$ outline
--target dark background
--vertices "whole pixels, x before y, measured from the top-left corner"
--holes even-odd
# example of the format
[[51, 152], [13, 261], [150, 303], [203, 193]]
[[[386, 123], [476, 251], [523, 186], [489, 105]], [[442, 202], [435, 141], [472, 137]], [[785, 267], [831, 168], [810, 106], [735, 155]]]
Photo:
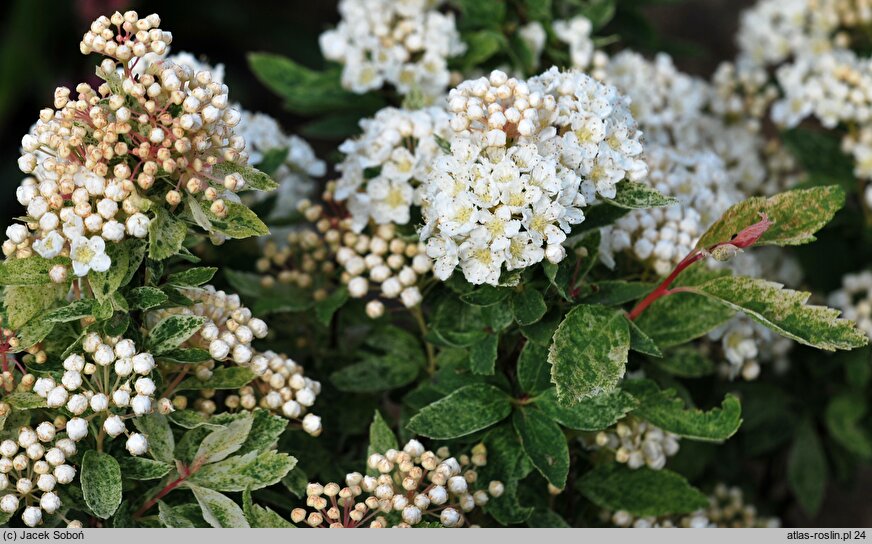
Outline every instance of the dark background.
[[[303, 120], [282, 110], [281, 104], [253, 77], [246, 64], [247, 51], [277, 52], [316, 68], [321, 64], [317, 43], [318, 34], [337, 22], [336, 2], [329, 0], [218, 0], [129, 2], [122, 0], [15, 0], [4, 5], [0, 38], [0, 229], [21, 212], [13, 193], [23, 177], [16, 164], [21, 139], [38, 116], [40, 109], [51, 105], [54, 87], [62, 84], [73, 89], [79, 81], [93, 82], [98, 56], [85, 57], [77, 51], [80, 38], [95, 17], [117, 10], [136, 9], [142, 14], [156, 12], [162, 16], [162, 28], [174, 33], [173, 50], [190, 52], [224, 66], [232, 100], [240, 102], [246, 109], [265, 112], [279, 119], [289, 132], [295, 132]], [[740, 10], [751, 4], [752, 0], [689, 0], [679, 4], [644, 7], [644, 12], [659, 34], [683, 45], [675, 50], [678, 68], [707, 78], [719, 62], [735, 55], [734, 40]], [[872, 476], [867, 470], [849, 491], [832, 484], [819, 517], [809, 520], [797, 511], [785, 513], [785, 524], [829, 527], [872, 526], [872, 505], [868, 499]], [[334, 142], [312, 142], [323, 159], [333, 150]]]

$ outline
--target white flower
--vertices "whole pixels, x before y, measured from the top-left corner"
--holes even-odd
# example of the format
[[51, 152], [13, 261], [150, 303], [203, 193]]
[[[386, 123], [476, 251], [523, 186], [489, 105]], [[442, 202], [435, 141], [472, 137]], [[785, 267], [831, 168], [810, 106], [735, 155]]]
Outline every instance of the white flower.
[[129, 235], [138, 238], [144, 238], [148, 236], [150, 221], [148, 217], [141, 213], [137, 212], [126, 219], [126, 230]]
[[148, 443], [146, 439], [142, 434], [136, 433], [131, 433], [126, 443], [126, 448], [131, 455], [136, 456], [142, 455], [146, 453], [148, 449]]
[[72, 240], [70, 255], [74, 272], [77, 276], [82, 277], [87, 275], [92, 269], [96, 272], [104, 272], [109, 269], [111, 262], [110, 258], [105, 253], [105, 243], [103, 239], [97, 236], [89, 238], [82, 236]]
[[469, 282], [497, 284], [504, 264], [508, 270], [533, 265], [547, 255], [556, 262], [564, 258], [560, 246], [572, 226], [585, 220], [581, 209], [598, 194], [613, 197], [616, 183], [624, 178], [639, 179], [646, 173], [646, 164], [637, 157], [641, 152], [639, 133], [623, 99], [615, 90], [579, 73], [561, 73], [555, 68], [524, 83], [496, 70], [489, 77], [464, 82], [449, 94], [449, 108], [454, 114], [451, 124], [456, 133], [451, 142], [451, 154], [436, 158], [429, 173], [422, 201], [425, 225], [420, 234], [427, 243], [427, 252], [434, 260], [434, 274], [441, 279], [447, 278], [458, 264]]
[[76, 417], [74, 417], [67, 422], [66, 429], [68, 435], [71, 440], [76, 441], [80, 440], [88, 435], [88, 423], [83, 419]]
[[321, 433], [322, 429], [321, 422], [321, 418], [311, 413], [306, 415], [303, 419], [302, 424], [303, 430], [307, 433], [313, 436], [317, 436]]

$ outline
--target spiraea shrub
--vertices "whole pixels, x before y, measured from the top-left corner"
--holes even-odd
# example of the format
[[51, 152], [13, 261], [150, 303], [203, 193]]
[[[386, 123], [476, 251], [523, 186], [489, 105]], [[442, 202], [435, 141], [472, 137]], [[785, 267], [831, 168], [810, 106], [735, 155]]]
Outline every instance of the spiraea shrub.
[[826, 497], [871, 460], [869, 337], [872, 333], [870, 137], [868, 15], [857, 3], [838, 0], [762, 0], [742, 16], [737, 55], [707, 80], [681, 72], [668, 54], [642, 55], [626, 22], [642, 16], [623, 2], [457, 0], [409, 2], [340, 0], [340, 22], [311, 45], [328, 62], [318, 71], [275, 53], [250, 53], [250, 69], [286, 108], [306, 118], [305, 134], [336, 149], [328, 161], [253, 104], [234, 103], [220, 62], [176, 50], [158, 15], [119, 12], [93, 20], [78, 48], [97, 59], [96, 82], [57, 88], [21, 142], [19, 206], [1, 248], [0, 520], [12, 527], [772, 527], [815, 516]]

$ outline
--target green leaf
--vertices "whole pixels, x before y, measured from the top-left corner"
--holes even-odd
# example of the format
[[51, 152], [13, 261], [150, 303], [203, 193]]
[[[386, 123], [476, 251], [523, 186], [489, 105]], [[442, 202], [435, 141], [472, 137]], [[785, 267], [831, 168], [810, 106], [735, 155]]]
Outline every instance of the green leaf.
[[630, 345], [629, 327], [623, 313], [601, 306], [578, 305], [570, 311], [556, 330], [549, 352], [548, 361], [552, 365], [551, 380], [557, 387], [557, 397], [562, 404], [571, 405], [581, 400], [614, 390], [624, 374]]
[[714, 279], [693, 288], [697, 292], [734, 310], [744, 312], [750, 318], [780, 334], [806, 345], [829, 351], [862, 347], [868, 343], [868, 339], [864, 333], [855, 327], [853, 322], [838, 318], [840, 311], [826, 307], [805, 304], [811, 293], [783, 289], [783, 285], [756, 278], [728, 276]]
[[512, 307], [515, 318], [518, 323], [523, 326], [529, 325], [538, 321], [543, 317], [547, 310], [547, 306], [544, 301], [542, 294], [538, 290], [531, 288], [527, 288], [519, 292], [514, 293], [512, 297]]
[[728, 439], [738, 430], [741, 424], [741, 404], [738, 398], [730, 393], [726, 395], [720, 407], [705, 411], [697, 409], [688, 409], [673, 389], [660, 390], [655, 383], [648, 380], [627, 380], [623, 387], [641, 402], [633, 414], [642, 418], [667, 431], [689, 439], [718, 442]]
[[315, 303], [315, 314], [318, 320], [325, 326], [329, 325], [334, 315], [349, 299], [349, 294], [347, 288], [343, 286], [337, 289], [325, 299]]
[[461, 10], [461, 16], [459, 22], [460, 28], [490, 28], [499, 29], [506, 16], [506, 4], [501, 0], [453, 0], [453, 3]]
[[214, 528], [251, 528], [241, 508], [232, 500], [226, 496], [216, 491], [189, 483], [183, 484], [192, 491], [202, 511], [203, 518]]
[[539, 472], [554, 486], [561, 489], [565, 486], [570, 464], [568, 447], [565, 436], [559, 426], [538, 409], [523, 407], [513, 412], [513, 424], [525, 451]]
[[177, 387], [176, 391], [191, 390], [214, 389], [238, 389], [248, 384], [258, 376], [249, 368], [237, 366], [230, 367], [220, 367], [213, 371], [212, 376], [206, 380], [201, 380], [195, 376], [187, 378]]
[[526, 18], [529, 20], [544, 22], [552, 21], [552, 0], [522, 0], [521, 4], [525, 10]]
[[93, 450], [86, 450], [82, 459], [80, 479], [85, 502], [95, 516], [101, 519], [106, 519], [113, 515], [122, 501], [122, 483], [120, 466], [113, 456]]
[[253, 417], [251, 429], [238, 454], [243, 454], [252, 451], [259, 452], [267, 450], [273, 447], [288, 427], [288, 420], [281, 416], [273, 414], [267, 410], [258, 408], [251, 412]]
[[473, 345], [469, 348], [470, 364], [470, 369], [474, 374], [483, 375], [493, 375], [494, 373], [498, 353], [499, 337], [496, 333], [487, 336], [484, 340]]
[[3, 401], [7, 403], [13, 408], [17, 410], [28, 410], [47, 407], [46, 400], [37, 394], [30, 392], [15, 392], [4, 396]]
[[149, 480], [161, 478], [170, 472], [173, 467], [167, 463], [141, 457], [130, 457], [124, 456], [119, 458], [119, 464], [121, 472], [125, 478], [136, 480]]
[[499, 303], [507, 298], [511, 292], [511, 289], [497, 287], [489, 285], [484, 285], [459, 297], [464, 302], [476, 306], [488, 306]]
[[153, 355], [157, 356], [177, 348], [202, 328], [206, 321], [207, 317], [192, 315], [172, 315], [163, 319], [153, 328], [149, 331], [147, 345], [149, 350]]
[[534, 400], [535, 404], [550, 418], [567, 428], [585, 431], [597, 431], [610, 427], [638, 406], [638, 402], [630, 394], [619, 390], [582, 400], [570, 407], [565, 407], [558, 402], [555, 391], [551, 389]]
[[149, 258], [160, 261], [176, 255], [181, 249], [188, 229], [185, 223], [161, 207], [157, 206], [153, 208], [155, 215], [149, 225]]
[[211, 360], [211, 356], [208, 351], [202, 348], [179, 348], [177, 349], [171, 350], [159, 356], [159, 359], [163, 361], [168, 361], [180, 364], [188, 364], [205, 362]]
[[271, 509], [252, 503], [251, 490], [247, 489], [243, 493], [243, 512], [252, 528], [296, 528], [293, 524], [285, 520]]
[[158, 501], [159, 513], [159, 518], [165, 527], [170, 528], [194, 528], [195, 526], [190, 520], [179, 511], [180, 509], [171, 507], [162, 501]]
[[109, 269], [103, 272], [91, 271], [88, 275], [88, 281], [94, 295], [98, 301], [103, 301], [111, 297], [121, 286], [127, 275], [130, 264], [131, 253], [133, 245], [125, 242], [106, 244], [106, 254], [111, 258], [111, 265]]
[[212, 225], [213, 230], [233, 239], [241, 239], [259, 236], [266, 236], [270, 234], [269, 229], [251, 209], [241, 203], [225, 200], [226, 213], [224, 218], [220, 218], [211, 211], [211, 203], [204, 201], [198, 202], [202, 212]]
[[825, 413], [825, 423], [833, 439], [846, 449], [865, 460], [872, 459], [872, 442], [868, 432], [863, 429], [862, 422], [868, 410], [865, 398], [861, 395], [853, 393], [843, 393], [833, 398], [827, 406]]
[[486, 428], [506, 418], [511, 411], [510, 396], [492, 385], [475, 384], [463, 387], [443, 398], [425, 407], [409, 420], [407, 428], [417, 434], [436, 439], [449, 439], [467, 435]]
[[412, 382], [418, 375], [425, 362], [425, 358], [419, 338], [404, 330], [390, 325], [375, 330], [366, 337], [364, 349], [355, 354], [360, 361], [331, 374], [331, 380], [341, 391], [356, 392], [373, 392], [397, 388]]
[[60, 308], [51, 311], [44, 315], [44, 319], [51, 322], [62, 323], [77, 321], [83, 318], [93, 316], [93, 301], [87, 300], [78, 300]]
[[134, 425], [148, 440], [149, 452], [154, 459], [166, 464], [172, 465], [175, 459], [174, 455], [175, 443], [172, 431], [167, 420], [166, 416], [158, 413], [153, 413], [135, 418], [132, 421]]
[[800, 164], [807, 175], [807, 181], [814, 185], [822, 185], [828, 183], [836, 182], [847, 191], [851, 191], [855, 189], [854, 160], [842, 150], [841, 136], [834, 131], [798, 127], [783, 132], [780, 137], [786, 147]]
[[636, 516], [659, 516], [688, 513], [709, 506], [707, 497], [688, 483], [683, 477], [667, 469], [655, 470], [645, 467], [633, 470], [616, 462], [597, 466], [582, 477], [578, 483], [578, 488], [584, 496], [601, 508], [613, 511], [624, 510]]
[[32, 319], [42, 314], [51, 307], [66, 294], [68, 286], [59, 286], [52, 284], [47, 286], [26, 286], [22, 285], [8, 286], [3, 289], [7, 321], [3, 325], [15, 330], [20, 329]]
[[590, 284], [588, 288], [590, 292], [583, 295], [579, 301], [588, 304], [600, 304], [610, 306], [620, 305], [632, 301], [640, 299], [654, 289], [655, 284], [646, 282], [631, 282], [620, 280], [608, 280]]
[[703, 354], [696, 347], [681, 347], [668, 352], [662, 359], [655, 362], [657, 367], [675, 376], [686, 378], [695, 378], [710, 375], [715, 372], [715, 363]]
[[340, 369], [330, 375], [331, 382], [341, 391], [349, 392], [368, 393], [394, 389], [408, 384], [415, 380], [419, 373], [421, 368], [417, 361], [412, 360], [396, 355], [377, 356], [367, 355], [359, 362]]
[[214, 267], [193, 267], [177, 273], [171, 274], [167, 277], [167, 283], [171, 285], [182, 287], [196, 287], [207, 283], [211, 281], [218, 269]]
[[732, 206], [705, 232], [696, 245], [697, 248], [705, 248], [721, 242], [728, 242], [732, 237], [743, 229], [759, 221], [759, 213], [766, 213], [774, 224], [761, 236], [755, 245], [801, 245], [815, 240], [814, 234], [831, 220], [837, 211], [844, 205], [845, 195], [843, 188], [833, 185], [806, 189], [796, 189], [778, 194], [768, 198], [762, 197], [753, 197]]
[[212, 167], [212, 175], [222, 180], [228, 175], [236, 173], [240, 174], [245, 181], [243, 190], [272, 191], [278, 188], [278, 184], [267, 174], [253, 167], [229, 161], [224, 161], [217, 164]]
[[210, 421], [208, 417], [200, 413], [193, 410], [176, 410], [165, 416], [176, 425], [185, 429], [192, 429], [205, 426], [206, 427], [215, 428], [224, 427], [224, 425], [217, 424]]
[[284, 453], [279, 453], [275, 451], [267, 451], [259, 454], [255, 450], [243, 455], [232, 456], [221, 461], [206, 465], [196, 472], [189, 478], [190, 482], [218, 491], [227, 492], [236, 492], [243, 491], [247, 488], [253, 490], [261, 489], [279, 482], [297, 463], [296, 459]]
[[206, 464], [221, 461], [240, 449], [247, 438], [252, 426], [253, 418], [250, 413], [231, 422], [224, 428], [215, 430], [206, 436], [200, 444], [194, 457], [195, 463]]
[[69, 257], [56, 257], [52, 259], [46, 259], [37, 255], [19, 259], [7, 259], [0, 262], [0, 286], [40, 286], [52, 283], [48, 273], [54, 266], [59, 265], [69, 268], [71, 264]]
[[[679, 292], [661, 298], [654, 302], [635, 322], [638, 327], [662, 349], [686, 343], [706, 334], [731, 318], [735, 312], [723, 305], [694, 293]], [[714, 278], [722, 277], [726, 272], [709, 271], [704, 267], [691, 267], [680, 275], [672, 287], [688, 287], [698, 285]]]
[[657, 358], [662, 357], [662, 353], [654, 341], [632, 321], [627, 319], [630, 335], [630, 349], [637, 352]]
[[797, 429], [787, 462], [788, 482], [797, 500], [808, 515], [812, 517], [816, 515], [823, 501], [828, 475], [828, 468], [823, 448], [815, 431], [812, 422], [806, 421]]
[[505, 37], [501, 32], [493, 30], [482, 30], [474, 32], [463, 34], [463, 40], [467, 47], [467, 51], [459, 63], [468, 69], [482, 64], [505, 48], [507, 44]]
[[518, 481], [527, 476], [533, 469], [532, 465], [511, 425], [504, 424], [487, 433], [483, 440], [488, 450], [488, 461], [486, 465], [478, 469], [480, 481], [500, 480], [504, 485], [504, 491], [501, 497], [492, 497], [484, 507], [485, 511], [502, 525], [508, 525], [522, 523], [528, 519], [533, 509], [529, 507], [522, 507], [518, 500]]
[[548, 362], [548, 348], [534, 342], [527, 342], [524, 346], [519, 356], [518, 362], [517, 373], [518, 382], [523, 391], [529, 394], [533, 395], [546, 390], [551, 386], [550, 381], [551, 366]]
[[369, 440], [368, 455], [375, 453], [379, 453], [383, 454], [390, 449], [398, 449], [398, 442], [395, 435], [378, 410], [376, 410], [369, 428]]
[[616, 185], [617, 192], [615, 197], [611, 199], [605, 199], [609, 204], [623, 208], [634, 209], [640, 209], [671, 206], [679, 202], [673, 197], [664, 195], [654, 188], [642, 183], [635, 182], [627, 180], [623, 180]]
[[38, 315], [16, 331], [16, 337], [19, 341], [19, 345], [14, 349], [10, 350], [12, 353], [21, 352], [43, 341], [54, 329], [55, 323], [48, 320], [43, 316]]
[[339, 71], [318, 72], [305, 67], [284, 56], [265, 53], [249, 53], [248, 58], [250, 68], [257, 78], [268, 88], [283, 99], [287, 109], [307, 116], [351, 110], [375, 111], [381, 107], [383, 100], [374, 94], [359, 95], [341, 89]]

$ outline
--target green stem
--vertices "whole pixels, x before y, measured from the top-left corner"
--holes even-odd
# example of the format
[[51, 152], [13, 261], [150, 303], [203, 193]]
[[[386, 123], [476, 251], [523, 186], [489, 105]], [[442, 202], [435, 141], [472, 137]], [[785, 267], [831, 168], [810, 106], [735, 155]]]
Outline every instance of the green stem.
[[410, 312], [414, 317], [417, 323], [423, 339], [427, 355], [428, 367], [428, 373], [432, 376], [436, 371], [436, 357], [434, 347], [425, 339], [428, 333], [428, 331], [424, 316], [420, 306], [410, 309]]

